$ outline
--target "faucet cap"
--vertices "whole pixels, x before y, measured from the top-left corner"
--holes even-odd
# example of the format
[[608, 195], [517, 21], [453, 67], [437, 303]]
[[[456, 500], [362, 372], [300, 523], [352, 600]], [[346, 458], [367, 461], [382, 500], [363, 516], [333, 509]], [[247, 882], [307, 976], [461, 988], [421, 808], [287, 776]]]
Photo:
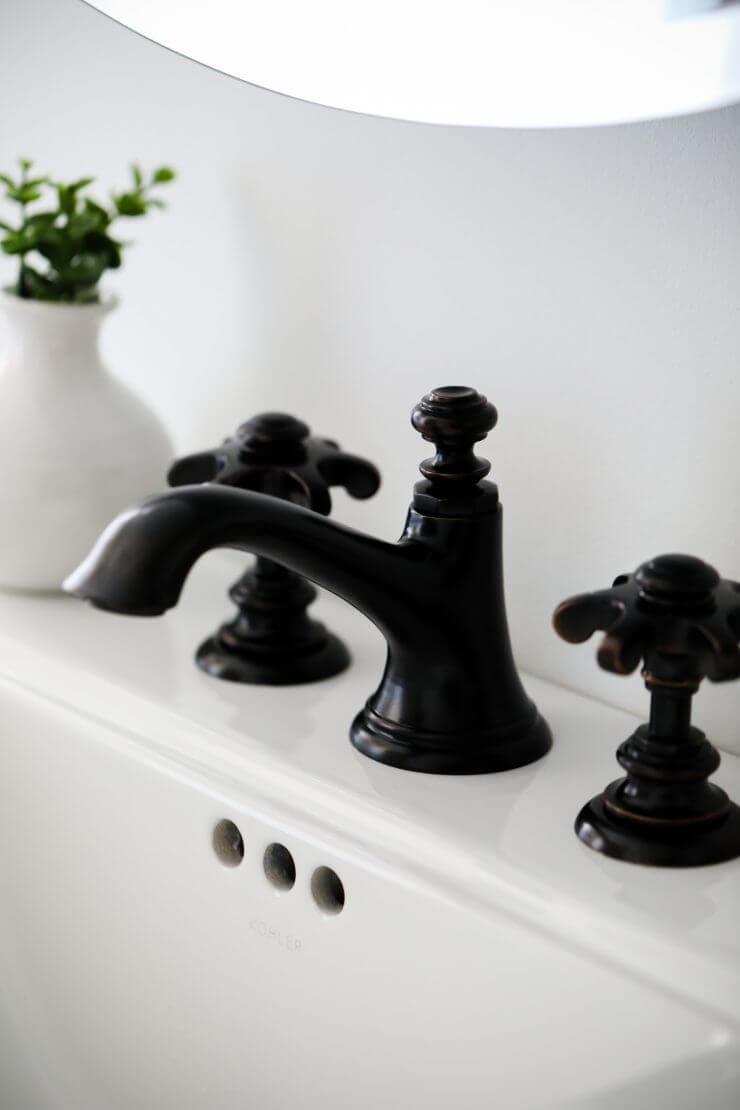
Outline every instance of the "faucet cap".
[[434, 457], [420, 463], [420, 472], [430, 481], [461, 482], [470, 489], [490, 471], [490, 464], [487, 460], [478, 458], [473, 451], [474, 444], [483, 439], [496, 424], [498, 416], [496, 409], [485, 396], [467, 386], [445, 386], [433, 390], [422, 398], [411, 414], [411, 423], [426, 441], [433, 442], [437, 450]]
[[305, 457], [305, 449], [302, 442], [310, 436], [310, 429], [304, 422], [288, 414], [271, 412], [257, 415], [239, 426], [236, 433], [243, 455], [252, 457], [279, 458], [281, 462]]
[[640, 596], [647, 602], [670, 604], [711, 602], [713, 592], [720, 583], [720, 576], [712, 566], [693, 556], [674, 554], [669, 554], [656, 557], [642, 564], [635, 573], [635, 578], [640, 587]]

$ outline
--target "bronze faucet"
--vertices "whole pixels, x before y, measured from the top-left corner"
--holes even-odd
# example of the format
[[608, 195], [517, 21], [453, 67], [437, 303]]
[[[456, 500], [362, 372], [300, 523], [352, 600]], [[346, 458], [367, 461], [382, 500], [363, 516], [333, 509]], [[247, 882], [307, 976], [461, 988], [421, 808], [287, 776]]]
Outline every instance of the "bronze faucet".
[[436, 773], [476, 773], [500, 771], [528, 764], [546, 753], [551, 743], [549, 728], [522, 687], [512, 656], [505, 612], [502, 570], [502, 511], [496, 484], [484, 480], [491, 466], [472, 450], [496, 423], [497, 411], [482, 395], [467, 387], [450, 386], [430, 391], [412, 411], [412, 425], [437, 448], [434, 457], [423, 462], [402, 536], [395, 545], [353, 530], [306, 508], [263, 494], [210, 483], [177, 487], [123, 513], [108, 526], [87, 558], [65, 583], [66, 590], [106, 610], [153, 617], [176, 605], [186, 578], [196, 559], [214, 547], [232, 547], [271, 559], [343, 598], [366, 615], [383, 632], [388, 648], [386, 667], [377, 690], [356, 716], [349, 732], [353, 745], [370, 758], [405, 769]]

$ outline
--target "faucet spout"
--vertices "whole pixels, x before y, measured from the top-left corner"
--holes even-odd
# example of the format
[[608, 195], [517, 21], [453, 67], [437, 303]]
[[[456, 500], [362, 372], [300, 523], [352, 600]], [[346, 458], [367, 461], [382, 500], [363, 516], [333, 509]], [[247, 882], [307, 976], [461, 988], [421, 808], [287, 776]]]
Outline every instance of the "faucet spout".
[[229, 547], [264, 556], [302, 574], [366, 612], [369, 592], [374, 596], [381, 582], [393, 576], [395, 566], [400, 560], [400, 548], [340, 525], [304, 508], [264, 494], [208, 483], [179, 487], [146, 500], [142, 505], [124, 511], [106, 528], [84, 561], [69, 575], [64, 584], [65, 591], [90, 602], [98, 608], [130, 615], [158, 616], [176, 605], [191, 567], [206, 552], [217, 547]]

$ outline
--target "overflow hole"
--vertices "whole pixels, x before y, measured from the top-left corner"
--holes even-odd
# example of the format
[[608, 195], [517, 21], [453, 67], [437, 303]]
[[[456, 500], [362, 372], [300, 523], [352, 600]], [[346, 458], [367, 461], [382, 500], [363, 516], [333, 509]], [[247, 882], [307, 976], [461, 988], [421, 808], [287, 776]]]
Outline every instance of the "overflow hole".
[[263, 859], [263, 866], [266, 877], [276, 889], [286, 891], [293, 888], [296, 877], [296, 869], [294, 860], [290, 852], [283, 844], [274, 843], [269, 845], [265, 851]]
[[229, 867], [236, 867], [241, 863], [244, 857], [244, 842], [241, 832], [234, 822], [224, 818], [214, 828], [212, 838], [214, 852], [223, 865]]
[[334, 915], [338, 914], [343, 910], [345, 902], [345, 893], [343, 884], [338, 875], [329, 867], [321, 866], [314, 871], [311, 880], [311, 892], [316, 904], [324, 913]]

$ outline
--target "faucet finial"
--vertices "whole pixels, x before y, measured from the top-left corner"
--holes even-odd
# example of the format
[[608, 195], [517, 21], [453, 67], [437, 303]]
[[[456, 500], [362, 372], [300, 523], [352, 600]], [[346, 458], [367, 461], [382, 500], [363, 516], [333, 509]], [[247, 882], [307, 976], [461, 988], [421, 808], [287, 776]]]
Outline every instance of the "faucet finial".
[[423, 461], [419, 468], [423, 476], [433, 482], [463, 482], [468, 489], [487, 475], [490, 470], [490, 463], [474, 455], [474, 444], [483, 439], [496, 424], [498, 417], [497, 411], [485, 396], [468, 386], [448, 386], [435, 389], [424, 396], [411, 413], [411, 423], [424, 439], [435, 444], [436, 456]]

